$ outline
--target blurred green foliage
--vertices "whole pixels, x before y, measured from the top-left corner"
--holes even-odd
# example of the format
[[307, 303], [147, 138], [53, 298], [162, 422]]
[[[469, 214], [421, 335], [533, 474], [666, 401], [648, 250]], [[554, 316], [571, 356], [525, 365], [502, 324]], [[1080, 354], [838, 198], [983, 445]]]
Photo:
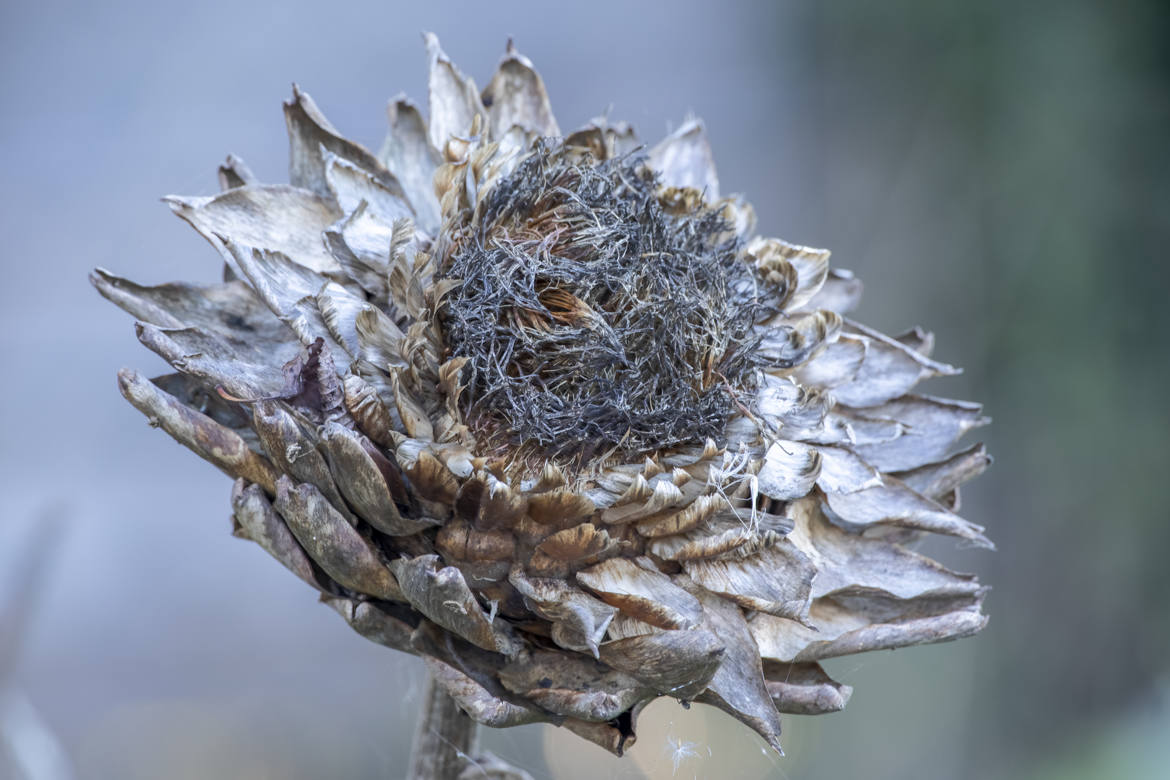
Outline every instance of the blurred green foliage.
[[[834, 260], [857, 269], [869, 289], [862, 317], [892, 330], [908, 326], [902, 311], [937, 327], [939, 356], [965, 365], [961, 396], [981, 399], [996, 423], [984, 433], [998, 461], [988, 476], [968, 488], [967, 516], [987, 525], [1000, 550], [990, 556], [949, 556], [993, 585], [990, 626], [976, 642], [970, 669], [951, 667], [942, 683], [966, 700], [961, 753], [949, 744], [890, 737], [907, 755], [882, 759], [868, 777], [1011, 776], [1061, 776], [1062, 755], [1150, 696], [1154, 680], [1170, 671], [1170, 518], [1164, 485], [1170, 470], [1170, 318], [1167, 252], [1170, 236], [1170, 4], [1134, 0], [1127, 2], [837, 3], [809, 5], [808, 55], [815, 91], [806, 107], [824, 129], [819, 155], [828, 183], [811, 215], [828, 238], [866, 214], [858, 194], [879, 203], [867, 227], [834, 244]], [[917, 713], [904, 713], [890, 731], [932, 734], [925, 690]], [[871, 692], [860, 684], [853, 709]], [[952, 385], [926, 391], [960, 394]], [[836, 776], [822, 765], [816, 776]]]

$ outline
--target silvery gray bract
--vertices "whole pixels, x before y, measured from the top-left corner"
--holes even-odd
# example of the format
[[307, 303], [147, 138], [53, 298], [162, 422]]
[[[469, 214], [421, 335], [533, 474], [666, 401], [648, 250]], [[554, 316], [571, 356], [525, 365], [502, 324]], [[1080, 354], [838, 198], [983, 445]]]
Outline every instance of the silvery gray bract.
[[[92, 277], [100, 293], [136, 317], [138, 338], [177, 371], [150, 381], [130, 369], [118, 374], [122, 393], [157, 426], [236, 479], [232, 497], [237, 535], [254, 541], [309, 585], [360, 634], [385, 646], [421, 656], [444, 688], [474, 720], [496, 728], [540, 721], [556, 724], [619, 754], [633, 742], [638, 712], [659, 695], [711, 704], [735, 716], [779, 750], [780, 712], [814, 714], [842, 709], [852, 691], [825, 674], [820, 659], [968, 636], [984, 626], [982, 585], [906, 548], [927, 532], [990, 547], [980, 528], [956, 515], [959, 485], [983, 471], [990, 460], [981, 445], [955, 451], [960, 436], [985, 422], [977, 405], [914, 393], [919, 381], [957, 371], [930, 358], [932, 338], [920, 330], [891, 338], [845, 317], [861, 293], [851, 273], [829, 268], [829, 252], [755, 235], [752, 208], [738, 195], [723, 198], [702, 123], [691, 120], [645, 151], [628, 125], [600, 119], [563, 137], [537, 71], [511, 45], [482, 94], [429, 36], [429, 121], [405, 98], [391, 101], [389, 135], [376, 155], [341, 135], [300, 89], [284, 107], [290, 142], [290, 184], [262, 184], [233, 156], [220, 168], [221, 195], [167, 198], [170, 208], [208, 240], [227, 262], [223, 284], [141, 286], [100, 269]], [[447, 340], [457, 299], [469, 314], [463, 279], [449, 274], [473, 249], [514, 255], [535, 300], [476, 312], [516, 350], [579, 338], [609, 338], [618, 314], [543, 276], [541, 267], [586, 267], [594, 259], [580, 239], [603, 222], [576, 188], [522, 191], [545, 163], [577, 182], [638, 177], [640, 184], [590, 190], [593, 201], [622, 205], [635, 189], [643, 199], [618, 227], [640, 236], [643, 216], [687, 246], [708, 247], [734, 290], [719, 300], [747, 303], [735, 332], [714, 319], [702, 348], [677, 353], [692, 361], [704, 404], [693, 434], [680, 434], [651, 395], [636, 403], [615, 390], [601, 405], [606, 419], [657, 419], [623, 437], [567, 447], [521, 434], [548, 421], [502, 418], [483, 355]], [[564, 352], [525, 374], [508, 352], [493, 364], [515, 401], [532, 381], [532, 404], [551, 403], [546, 371], [561, 370], [558, 386], [591, 401]], [[622, 305], [663, 317], [638, 326], [665, 341], [678, 309], [626, 288]], [[524, 210], [549, 192], [557, 198], [544, 223]], [[497, 215], [504, 186], [515, 189], [507, 225]], [[632, 371], [652, 356], [648, 347], [628, 360]], [[670, 444], [654, 447], [655, 430], [671, 430]], [[626, 262], [610, 240], [606, 257]], [[692, 263], [688, 249], [670, 260]]]

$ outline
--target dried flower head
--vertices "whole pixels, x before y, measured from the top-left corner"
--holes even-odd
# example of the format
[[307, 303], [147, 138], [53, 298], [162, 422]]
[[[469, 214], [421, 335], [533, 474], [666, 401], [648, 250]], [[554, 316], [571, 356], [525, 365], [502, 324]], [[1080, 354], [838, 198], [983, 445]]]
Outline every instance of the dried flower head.
[[390, 104], [390, 134], [378, 155], [344, 138], [299, 89], [287, 105], [291, 185], [260, 185], [236, 157], [220, 168], [221, 195], [167, 201], [224, 256], [226, 282], [143, 287], [99, 269], [92, 278], [101, 293], [138, 318], [138, 338], [178, 371], [152, 380], [123, 369], [120, 389], [153, 423], [237, 479], [232, 498], [236, 528], [317, 590], [363, 637], [424, 658], [439, 683], [471, 717], [490, 726], [553, 722], [620, 754], [632, 741], [639, 710], [660, 695], [724, 708], [779, 750], [779, 712], [814, 714], [841, 709], [851, 694], [817, 663], [834, 656], [957, 638], [981, 629], [984, 588], [904, 546], [927, 532], [989, 546], [980, 528], [957, 516], [958, 487], [990, 462], [981, 446], [951, 452], [960, 435], [985, 421], [976, 405], [912, 394], [919, 380], [956, 371], [929, 358], [932, 338], [918, 329], [893, 339], [843, 317], [861, 294], [851, 274], [829, 269], [829, 252], [755, 236], [753, 210], [739, 197], [722, 198], [702, 124], [692, 119], [645, 153], [628, 126], [600, 120], [562, 137], [538, 73], [511, 45], [482, 96], [428, 35], [430, 121], [403, 98]]

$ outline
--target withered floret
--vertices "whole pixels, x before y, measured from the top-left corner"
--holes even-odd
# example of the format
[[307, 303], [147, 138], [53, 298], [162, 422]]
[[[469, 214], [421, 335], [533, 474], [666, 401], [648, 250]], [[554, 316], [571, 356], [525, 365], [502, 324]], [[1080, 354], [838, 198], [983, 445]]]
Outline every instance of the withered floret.
[[438, 309], [445, 339], [453, 355], [468, 357], [465, 414], [484, 443], [533, 444], [554, 457], [578, 456], [582, 464], [615, 449], [628, 456], [719, 436], [735, 408], [735, 394], [749, 394], [759, 362], [754, 320], [767, 314], [752, 269], [740, 259], [740, 241], [719, 209], [694, 196], [687, 202], [663, 188], [644, 156], [632, 155], [597, 162], [587, 149], [542, 139], [512, 173], [501, 178], [476, 208], [465, 237], [453, 243], [439, 265], [441, 276], [459, 280]]

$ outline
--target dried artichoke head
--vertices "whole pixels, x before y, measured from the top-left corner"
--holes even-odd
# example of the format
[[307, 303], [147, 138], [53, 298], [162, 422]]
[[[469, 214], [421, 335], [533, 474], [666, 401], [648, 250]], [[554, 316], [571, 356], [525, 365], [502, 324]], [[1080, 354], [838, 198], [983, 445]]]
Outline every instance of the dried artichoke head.
[[619, 754], [633, 742], [638, 711], [659, 695], [717, 705], [779, 748], [780, 712], [815, 714], [841, 709], [852, 691], [823, 672], [821, 658], [963, 637], [981, 629], [984, 587], [904, 546], [927, 532], [989, 547], [981, 528], [957, 516], [959, 486], [990, 462], [982, 446], [952, 450], [964, 432], [985, 422], [977, 405], [913, 394], [920, 380], [957, 371], [929, 358], [932, 338], [918, 329], [893, 339], [844, 317], [861, 293], [851, 273], [829, 268], [829, 252], [754, 235], [753, 209], [739, 196], [722, 197], [702, 123], [691, 119], [647, 152], [628, 126], [601, 119], [562, 137], [539, 74], [511, 45], [482, 94], [429, 36], [429, 121], [405, 98], [390, 103], [390, 133], [377, 155], [342, 136], [299, 88], [285, 107], [290, 143], [290, 185], [263, 185], [233, 156], [220, 169], [221, 195], [167, 200], [227, 261], [223, 284], [141, 286], [100, 269], [91, 278], [101, 293], [136, 317], [138, 338], [178, 372], [149, 381], [130, 369], [118, 374], [122, 393], [156, 425], [237, 480], [231, 496], [237, 535], [253, 540], [313, 588], [360, 634], [382, 645], [422, 656], [436, 679], [471, 717], [493, 727], [552, 722]]

